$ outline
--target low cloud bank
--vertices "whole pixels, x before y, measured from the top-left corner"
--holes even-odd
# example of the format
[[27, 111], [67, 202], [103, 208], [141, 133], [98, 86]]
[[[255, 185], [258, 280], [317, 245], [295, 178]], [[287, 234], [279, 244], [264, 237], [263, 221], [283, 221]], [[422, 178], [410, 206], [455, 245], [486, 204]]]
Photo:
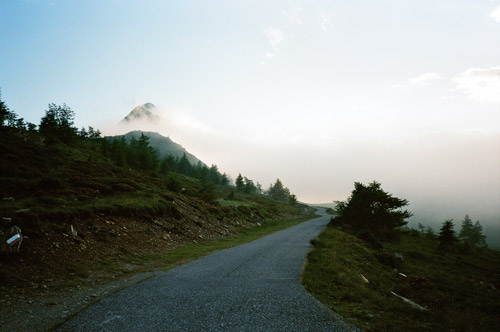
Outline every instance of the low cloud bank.
[[298, 196], [299, 200], [310, 203], [322, 203], [346, 199], [352, 190], [355, 180], [366, 183], [376, 180], [382, 183], [384, 190], [410, 201], [410, 209], [416, 215], [410, 219], [410, 225], [416, 226], [418, 222], [429, 225], [437, 230], [444, 220], [453, 218], [458, 227], [466, 213], [474, 220], [479, 220], [487, 233], [489, 244], [493, 244], [492, 239], [500, 239], [500, 171], [500, 135], [481, 132], [456, 132], [414, 135], [398, 139], [385, 140], [374, 137], [355, 139], [320, 133], [287, 135], [278, 131], [273, 133], [260, 132], [257, 128], [254, 134], [237, 135], [219, 131], [203, 124], [183, 110], [166, 110], [162, 115], [163, 120], [153, 123], [148, 122], [108, 127], [103, 131], [108, 135], [122, 134], [134, 129], [154, 131], [171, 138], [209, 165], [217, 164], [220, 170], [229, 174], [234, 178], [240, 173], [267, 187], [278, 178]]

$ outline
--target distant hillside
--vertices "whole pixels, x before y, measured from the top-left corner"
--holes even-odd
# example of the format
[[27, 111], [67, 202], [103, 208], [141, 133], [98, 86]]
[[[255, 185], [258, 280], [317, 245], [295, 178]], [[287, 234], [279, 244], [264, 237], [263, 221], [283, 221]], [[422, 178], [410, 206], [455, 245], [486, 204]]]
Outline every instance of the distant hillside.
[[195, 165], [200, 161], [204, 166], [205, 164], [195, 156], [187, 151], [186, 149], [179, 144], [174, 142], [168, 137], [163, 136], [158, 133], [152, 132], [146, 132], [135, 130], [123, 135], [114, 136], [106, 137], [111, 139], [115, 138], [119, 138], [124, 136], [128, 143], [132, 138], [139, 139], [142, 133], [149, 138], [149, 145], [154, 148], [158, 150], [162, 158], [170, 155], [181, 158], [185, 153], [188, 160], [191, 164]]

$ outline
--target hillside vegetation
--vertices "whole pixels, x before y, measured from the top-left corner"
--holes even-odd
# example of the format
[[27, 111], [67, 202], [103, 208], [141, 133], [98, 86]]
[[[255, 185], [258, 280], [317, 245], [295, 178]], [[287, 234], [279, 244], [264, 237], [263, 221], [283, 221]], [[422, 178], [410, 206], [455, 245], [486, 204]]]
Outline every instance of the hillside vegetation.
[[7, 109], [7, 116], [3, 113], [0, 125], [0, 190], [1, 232], [16, 224], [21, 228], [24, 239], [18, 253], [0, 255], [0, 291], [18, 296], [25, 294], [46, 293], [61, 287], [96, 282], [152, 267], [166, 267], [179, 261], [199, 256], [200, 252], [179, 255], [173, 253], [182, 248], [232, 237], [247, 229], [262, 229], [259, 234], [276, 230], [312, 214], [309, 208], [295, 201], [264, 194], [246, 177], [243, 190], [231, 185], [227, 177], [212, 166], [186, 164], [186, 158], [161, 158], [156, 150], [150, 147], [147, 139], [143, 136], [128, 143], [121, 140], [109, 140], [101, 137], [100, 133], [92, 128], [79, 130], [73, 127], [73, 112], [66, 106], [57, 106], [52, 104], [38, 127], [28, 124]]
[[322, 302], [364, 330], [373, 332], [410, 331], [500, 331], [500, 252], [488, 249], [484, 244], [484, 238], [479, 227], [475, 227], [466, 215], [459, 236], [455, 235], [451, 221], [444, 221], [439, 236], [419, 225], [421, 231], [406, 229], [404, 219], [412, 214], [399, 209], [409, 203], [383, 191], [377, 181], [367, 185], [357, 183], [351, 196], [336, 209], [338, 216], [332, 219], [327, 228], [320, 234], [319, 239], [312, 241], [313, 249], [309, 254], [303, 277], [304, 286]]

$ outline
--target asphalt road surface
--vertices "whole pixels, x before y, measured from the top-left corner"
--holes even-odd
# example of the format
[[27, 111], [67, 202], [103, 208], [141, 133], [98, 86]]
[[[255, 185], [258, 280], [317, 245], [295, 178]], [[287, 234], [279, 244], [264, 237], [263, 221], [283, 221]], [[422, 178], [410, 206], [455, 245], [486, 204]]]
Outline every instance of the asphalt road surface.
[[77, 315], [60, 327], [57, 331], [214, 331], [349, 331], [357, 330], [343, 321], [340, 317], [329, 310], [307, 293], [300, 282], [300, 275], [307, 253], [310, 248], [310, 240], [316, 237], [328, 222], [330, 217], [322, 212], [323, 216], [273, 234], [247, 244], [218, 252], [171, 270], [119, 292], [100, 301]]

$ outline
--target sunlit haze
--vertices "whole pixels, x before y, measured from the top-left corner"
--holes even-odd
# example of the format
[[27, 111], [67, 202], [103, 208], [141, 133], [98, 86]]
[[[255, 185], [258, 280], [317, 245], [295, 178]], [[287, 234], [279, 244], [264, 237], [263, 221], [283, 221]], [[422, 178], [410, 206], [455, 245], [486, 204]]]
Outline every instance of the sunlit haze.
[[278, 177], [302, 202], [323, 203], [346, 199], [356, 182], [380, 181], [384, 190], [410, 201], [414, 222], [438, 224], [452, 217], [457, 223], [468, 213], [473, 220], [480, 220], [487, 232], [500, 232], [500, 1], [485, 0], [359, 1], [82, 1], [2, 0], [0, 4], [0, 87], [6, 104], [25, 120], [38, 124], [49, 103], [67, 104], [76, 112], [76, 126], [95, 126], [108, 135], [125, 133], [116, 124], [137, 105], [150, 102], [159, 108], [164, 121], [142, 128], [159, 132], [180, 144], [207, 164], [215, 164], [234, 179], [240, 173], [266, 187]]

